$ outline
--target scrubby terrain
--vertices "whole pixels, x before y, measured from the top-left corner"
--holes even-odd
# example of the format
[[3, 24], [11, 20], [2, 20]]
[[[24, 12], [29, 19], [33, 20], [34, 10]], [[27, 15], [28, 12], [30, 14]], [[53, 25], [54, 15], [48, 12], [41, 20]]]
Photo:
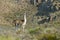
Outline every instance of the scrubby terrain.
[[[59, 6], [57, 6], [55, 5], [55, 1], [53, 2], [43, 2], [41, 3], [36, 6], [32, 4], [28, 1], [14, 0], [0, 0], [0, 40], [60, 40], [60, 10]], [[27, 17], [27, 23], [25, 29], [25, 30], [23, 33], [22, 26], [18, 26], [20, 27], [17, 29], [21, 29], [16, 33], [15, 26], [13, 22], [14, 19], [21, 19], [22, 21], [23, 17], [23, 16], [26, 11]], [[60, 3], [59, 0], [58, 3]], [[48, 18], [51, 17], [50, 19]]]

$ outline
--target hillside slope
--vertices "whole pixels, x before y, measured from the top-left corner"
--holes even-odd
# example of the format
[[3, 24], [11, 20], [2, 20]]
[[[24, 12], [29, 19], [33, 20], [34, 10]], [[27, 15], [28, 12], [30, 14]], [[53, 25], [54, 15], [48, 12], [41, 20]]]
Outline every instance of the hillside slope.
[[[18, 2], [17, 0], [0, 0], [0, 34], [3, 35], [4, 37], [7, 36], [9, 38], [9, 35], [11, 35], [12, 37], [18, 37], [15, 40], [20, 40], [20, 39], [23, 40], [24, 39], [24, 40], [60, 40], [60, 31], [59, 30], [60, 30], [60, 10], [55, 10], [55, 9], [52, 9], [51, 11], [49, 7], [50, 4], [48, 5], [47, 3], [44, 2], [36, 6], [35, 6], [26, 1], [23, 2], [23, 1], [21, 1], [19, 0]], [[13, 21], [14, 19], [23, 19], [23, 16], [25, 12], [27, 13], [27, 24], [25, 28], [25, 32], [22, 31], [22, 26], [19, 26], [19, 28], [18, 29], [20, 29], [17, 33], [15, 29], [15, 25], [13, 24]], [[47, 23], [48, 17], [50, 17], [51, 16], [53, 20], [51, 22], [49, 18], [49, 21]], [[52, 4], [52, 3], [51, 3]], [[48, 6], [48, 7], [47, 7]], [[55, 10], [55, 11], [54, 10]], [[55, 17], [56, 16], [56, 17]], [[47, 19], [47, 20], [46, 19]]]

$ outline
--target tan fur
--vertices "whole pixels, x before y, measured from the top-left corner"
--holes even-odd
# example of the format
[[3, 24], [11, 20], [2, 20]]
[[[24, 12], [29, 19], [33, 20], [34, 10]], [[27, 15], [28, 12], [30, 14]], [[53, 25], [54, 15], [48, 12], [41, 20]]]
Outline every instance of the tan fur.
[[13, 20], [13, 24], [15, 25], [16, 24], [23, 24], [24, 20], [23, 20], [15, 19], [17, 20]]

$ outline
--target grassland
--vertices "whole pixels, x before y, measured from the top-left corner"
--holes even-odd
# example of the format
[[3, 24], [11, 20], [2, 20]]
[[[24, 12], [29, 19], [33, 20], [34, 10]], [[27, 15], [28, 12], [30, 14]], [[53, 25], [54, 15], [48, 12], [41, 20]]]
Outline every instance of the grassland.
[[[38, 10], [38, 7], [35, 6], [29, 3], [25, 2], [24, 3], [22, 2], [20, 3], [20, 1], [17, 2], [15, 0], [0, 0], [0, 40], [22, 40], [22, 39], [25, 39], [25, 40], [60, 40], [60, 10], [54, 11], [54, 12], [45, 12], [45, 11], [42, 11], [42, 9]], [[17, 35], [15, 30], [15, 27], [14, 24], [12, 22], [15, 19], [23, 19], [23, 16], [25, 12], [27, 13], [27, 25], [26, 25], [25, 32], [22, 32], [22, 29], [21, 26], [19, 26], [19, 29], [21, 29], [21, 31], [19, 31]], [[42, 24], [38, 24], [38, 19], [36, 18], [41, 17], [42, 15], [36, 16], [36, 14], [38, 14], [38, 12], [40, 12], [40, 14], [45, 12], [46, 14], [43, 17], [47, 17], [46, 15], [47, 15], [47, 13], [48, 13], [49, 15], [54, 15], [51, 17], [56, 16], [56, 19], [47, 23], [46, 21], [45, 23]], [[19, 35], [23, 35], [23, 37]], [[44, 10], [44, 9], [43, 9]], [[47, 10], [46, 11], [47, 11]], [[40, 11], [41, 11], [41, 12]]]

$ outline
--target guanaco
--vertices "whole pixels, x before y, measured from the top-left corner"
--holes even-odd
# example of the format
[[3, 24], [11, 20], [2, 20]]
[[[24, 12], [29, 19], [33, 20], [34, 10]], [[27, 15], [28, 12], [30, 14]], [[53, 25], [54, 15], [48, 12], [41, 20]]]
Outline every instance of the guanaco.
[[15, 26], [16, 30], [17, 30], [19, 25], [22, 25], [23, 31], [25, 29], [26, 21], [26, 13], [24, 13], [24, 19], [23, 20], [17, 19], [13, 20], [13, 22]]

